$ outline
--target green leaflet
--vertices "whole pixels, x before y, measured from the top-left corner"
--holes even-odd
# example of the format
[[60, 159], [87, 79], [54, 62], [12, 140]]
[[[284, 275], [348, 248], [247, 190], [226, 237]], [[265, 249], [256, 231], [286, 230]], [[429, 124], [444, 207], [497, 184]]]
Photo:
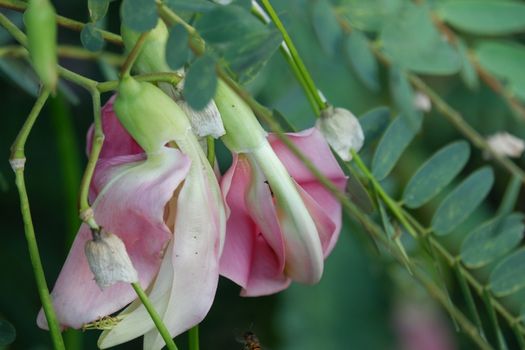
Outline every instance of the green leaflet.
[[388, 127], [390, 119], [390, 112], [389, 108], [385, 106], [381, 106], [373, 109], [367, 112], [362, 116], [359, 117], [359, 122], [363, 130], [365, 138], [365, 145], [369, 145], [369, 144], [377, 139], [385, 130]]
[[361, 32], [354, 29], [346, 38], [344, 44], [345, 52], [349, 62], [360, 81], [369, 89], [374, 92], [378, 92], [380, 90], [379, 77], [379, 69], [377, 61], [369, 46], [369, 42], [365, 35]]
[[433, 216], [431, 224], [433, 231], [438, 235], [445, 235], [450, 233], [459, 225], [469, 217], [471, 213], [475, 210], [486, 196], [490, 190], [494, 181], [494, 175], [492, 170], [489, 166], [485, 166], [473, 173], [468, 177], [451, 192], [447, 196], [440, 205]]
[[465, 31], [475, 34], [488, 35], [497, 35], [510, 34], [516, 32], [520, 32], [525, 30], [525, 4], [519, 1], [499, 0], [456, 0], [440, 2], [438, 6], [438, 13], [441, 18], [456, 28]]
[[15, 342], [14, 341], [16, 337], [16, 330], [13, 325], [9, 322], [7, 320], [1, 319], [0, 322], [0, 346], [2, 347], [7, 346], [13, 342]]
[[462, 170], [469, 158], [470, 154], [470, 147], [466, 141], [458, 141], [444, 147], [437, 152], [420, 167], [410, 180], [404, 190], [402, 199], [405, 205], [410, 208], [416, 208], [423, 205], [443, 190], [457, 175]]
[[82, 30], [80, 36], [81, 42], [84, 47], [88, 50], [93, 52], [97, 52], [101, 50], [105, 46], [105, 42], [100, 32], [93, 23], [87, 23]]
[[196, 110], [202, 110], [211, 100], [214, 97], [217, 86], [217, 76], [215, 70], [215, 62], [211, 56], [206, 55], [197, 59], [191, 66], [187, 73], [184, 86], [183, 93], [185, 99], [192, 108]]
[[415, 134], [414, 130], [410, 127], [402, 116], [399, 116], [394, 119], [385, 132], [380, 140], [372, 160], [372, 172], [376, 179], [380, 181], [387, 177], [406, 148], [414, 138]]
[[458, 72], [461, 68], [461, 60], [457, 52], [438, 31], [433, 24], [428, 10], [426, 6], [406, 3], [402, 11], [385, 22], [380, 35], [385, 53], [393, 62], [403, 68], [419, 73], [442, 75], [452, 74]]
[[499, 297], [506, 296], [514, 293], [525, 287], [525, 249], [521, 249], [508, 257], [497, 265], [492, 272], [490, 276], [489, 287], [494, 294]]
[[188, 59], [190, 55], [190, 50], [188, 45], [189, 35], [186, 29], [181, 25], [175, 25], [174, 27], [170, 28], [165, 51], [166, 57], [166, 61], [170, 68], [175, 70], [180, 68], [184, 66]]
[[522, 238], [525, 227], [523, 223], [524, 215], [520, 213], [515, 213], [503, 218], [497, 217], [486, 222], [468, 234], [461, 247], [460, 257], [468, 268], [480, 268], [492, 262], [498, 258], [509, 252], [518, 245]]
[[158, 18], [157, 8], [154, 0], [123, 0], [121, 7], [121, 14], [122, 24], [137, 32], [145, 32], [152, 29], [156, 26]]

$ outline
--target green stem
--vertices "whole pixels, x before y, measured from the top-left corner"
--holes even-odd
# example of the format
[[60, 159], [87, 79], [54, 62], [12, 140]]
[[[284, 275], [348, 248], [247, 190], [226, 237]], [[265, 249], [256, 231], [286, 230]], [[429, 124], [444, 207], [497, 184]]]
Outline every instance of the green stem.
[[[58, 15], [56, 15], [56, 21], [58, 25], [80, 32], [84, 28], [85, 24], [81, 22], [74, 20]], [[22, 1], [18, 0], [0, 0], [0, 7], [6, 8], [21, 12], [25, 11], [27, 7], [27, 2]], [[113, 43], [119, 45], [123, 44], [121, 37], [119, 35], [103, 30], [97, 28], [96, 30], [100, 33], [105, 40]]]
[[199, 326], [197, 324], [188, 331], [189, 343], [189, 350], [199, 350]]
[[[166, 82], [175, 85], [181, 81], [183, 77], [179, 73], [175, 72], [166, 72], [164, 73], [154, 73], [137, 75], [133, 76], [133, 78], [140, 81], [151, 82]], [[116, 90], [118, 87], [119, 81], [115, 80], [116, 81], [108, 81], [97, 84], [97, 88], [100, 93], [112, 91]]]
[[[57, 52], [59, 57], [83, 60], [92, 60], [101, 59], [112, 65], [121, 65], [124, 61], [122, 57], [113, 53], [103, 52], [95, 53], [73, 45], [58, 45]], [[23, 46], [10, 45], [12, 46], [5, 46], [0, 48], [0, 57], [6, 57], [23, 58], [28, 57], [29, 53]]]
[[[296, 65], [293, 72], [297, 74], [299, 73], [303, 77], [298, 80], [305, 90], [307, 94], [311, 96], [315, 102], [315, 107], [313, 107], [316, 116], [320, 116], [320, 111], [326, 107], [326, 103], [321, 98], [318, 92], [318, 90], [309, 72], [299, 54], [292, 40], [283, 24], [271, 4], [269, 0], [260, 0], [263, 6], [274, 23], [282, 35], [285, 43], [289, 50], [291, 58]], [[295, 72], [295, 68], [299, 71]]]
[[149, 33], [149, 31], [141, 34], [134, 46], [127, 57], [126, 60], [123, 65], [121, 71], [121, 78], [123, 78], [129, 76], [132, 67], [139, 55], [143, 45], [144, 44]]
[[29, 254], [39, 295], [41, 300], [44, 312], [49, 328], [54, 348], [61, 350], [65, 348], [61, 333], [47, 285], [35, 235], [24, 177], [25, 149], [25, 144], [29, 134], [38, 116], [49, 96], [50, 92], [48, 89], [44, 89], [39, 96], [25, 123], [16, 138], [11, 148], [11, 154], [10, 161], [15, 173], [15, 181], [19, 192], [21, 211], [24, 224], [24, 230], [27, 242]]
[[84, 172], [81, 182], [79, 205], [79, 211], [81, 219], [89, 225], [93, 229], [99, 229], [93, 216], [89, 202], [89, 189], [91, 181], [104, 141], [104, 135], [101, 122], [101, 110], [100, 93], [95, 89], [91, 90], [92, 96], [92, 102], [94, 118], [94, 131], [92, 141], [92, 145], [89, 156], [87, 165]]
[[156, 327], [166, 344], [166, 347], [170, 350], [177, 350], [177, 347], [172, 338], [168, 330], [151, 302], [148, 297], [143, 290], [139, 283], [131, 283], [133, 288], [148, 312]]

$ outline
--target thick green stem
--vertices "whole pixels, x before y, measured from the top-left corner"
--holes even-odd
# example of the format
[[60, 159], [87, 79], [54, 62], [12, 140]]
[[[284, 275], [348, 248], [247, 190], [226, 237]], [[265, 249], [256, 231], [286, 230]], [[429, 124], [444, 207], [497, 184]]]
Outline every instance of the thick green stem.
[[199, 326], [197, 324], [188, 331], [189, 343], [189, 350], [199, 350]]
[[[283, 24], [271, 4], [269, 0], [260, 0], [263, 6], [282, 35], [285, 43], [289, 50], [290, 56], [295, 63], [294, 72], [297, 76], [299, 72], [302, 77], [299, 81], [305, 90], [308, 97], [314, 99], [316, 103], [312, 105], [316, 116], [320, 116], [320, 111], [326, 107], [326, 103], [321, 98], [318, 92], [318, 90], [309, 72], [299, 54], [292, 40]], [[298, 72], [295, 72], [296, 68]]]
[[54, 348], [60, 350], [65, 349], [59, 326], [47, 285], [35, 235], [24, 177], [25, 155], [25, 144], [28, 136], [50, 93], [49, 89], [43, 89], [21, 130], [12, 145], [10, 161], [12, 167], [15, 172], [15, 179], [19, 194], [25, 234], [30, 258], [34, 273], [35, 279], [45, 315], [49, 328]]
[[[132, 77], [138, 81], [153, 82], [165, 82], [174, 85], [178, 84], [183, 78], [179, 73], [175, 72], [167, 72], [163, 73], [155, 73], [136, 75]], [[117, 90], [119, 81], [116, 80], [112, 81], [108, 81], [97, 84], [97, 88], [100, 93], [112, 91]]]
[[174, 342], [168, 330], [151, 302], [148, 297], [143, 290], [139, 283], [132, 283], [132, 286], [138, 296], [149, 314], [157, 329], [166, 343], [166, 347], [170, 350], [177, 350], [177, 347]]

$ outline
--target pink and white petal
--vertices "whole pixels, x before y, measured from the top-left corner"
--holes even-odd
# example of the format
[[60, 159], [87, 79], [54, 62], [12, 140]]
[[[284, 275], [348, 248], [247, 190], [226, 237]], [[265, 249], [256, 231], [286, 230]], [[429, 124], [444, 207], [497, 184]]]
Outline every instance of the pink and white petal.
[[[138, 273], [141, 285], [146, 289], [159, 269], [163, 250], [171, 235], [163, 220], [164, 208], [175, 190], [184, 179], [190, 166], [190, 160], [179, 151], [172, 149], [167, 149], [146, 161], [129, 164], [110, 166], [104, 169], [113, 173], [92, 206], [98, 223], [106, 230], [115, 234], [121, 238]], [[118, 283], [102, 291], [95, 283], [84, 253], [84, 243], [92, 237], [87, 225], [82, 225], [55, 285], [52, 294], [53, 302], [60, 324], [68, 327], [79, 328], [84, 324], [117, 311], [137, 297], [128, 283]], [[38, 318], [39, 327], [48, 327], [41, 311]]]
[[[286, 134], [290, 139], [312, 162], [315, 166], [321, 170], [325, 176], [332, 180], [346, 179], [346, 176], [337, 162], [323, 136], [317, 128], [310, 128], [298, 133], [290, 133]], [[306, 182], [319, 182], [316, 178], [298, 158], [288, 148], [285, 144], [281, 142], [275, 134], [269, 134], [268, 140], [277, 155], [295, 181], [300, 185]]]
[[[144, 152], [141, 148], [122, 126], [113, 110], [113, 103], [117, 95], [113, 95], [101, 109], [101, 119], [102, 127], [105, 137], [103, 146], [100, 154], [100, 158], [110, 158], [118, 156], [137, 154]], [[92, 125], [88, 131], [87, 136], [87, 144], [86, 148], [87, 154], [90, 154], [94, 135], [94, 126]]]

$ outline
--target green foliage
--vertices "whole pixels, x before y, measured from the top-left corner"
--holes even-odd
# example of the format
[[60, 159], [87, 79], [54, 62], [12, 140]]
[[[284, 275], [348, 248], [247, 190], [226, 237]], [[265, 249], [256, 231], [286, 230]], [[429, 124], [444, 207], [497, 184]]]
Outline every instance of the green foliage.
[[397, 65], [403, 68], [419, 73], [433, 74], [440, 75], [457, 73], [461, 68], [461, 60], [456, 50], [446, 41], [433, 24], [430, 18], [430, 14], [426, 6], [406, 3], [403, 10], [399, 11], [396, 16], [389, 17], [382, 28], [380, 38], [386, 55]]
[[211, 11], [217, 7], [217, 5], [209, 1], [205, 0], [194, 0], [190, 1], [182, 0], [167, 0], [166, 3], [170, 8], [176, 11], [204, 12]]
[[479, 86], [479, 79], [476, 71], [468, 55], [468, 50], [463, 40], [459, 39], [456, 45], [459, 54], [461, 59], [462, 65], [461, 72], [460, 70], [460, 75], [466, 86], [473, 90], [477, 89]]
[[190, 56], [190, 50], [188, 45], [189, 35], [186, 29], [181, 25], [176, 25], [170, 29], [168, 39], [166, 45], [166, 61], [170, 68], [175, 70], [180, 68], [184, 66]]
[[124, 25], [137, 32], [145, 32], [152, 29], [156, 26], [158, 19], [158, 15], [155, 0], [123, 0], [121, 7], [121, 16], [123, 25]]
[[88, 8], [90, 16], [92, 22], [96, 22], [104, 18], [108, 10], [110, 0], [88, 0]]
[[492, 219], [470, 232], [461, 245], [461, 251], [460, 256], [465, 265], [470, 268], [480, 268], [494, 261], [504, 255], [508, 253], [519, 244], [522, 238], [525, 227], [523, 223], [524, 215], [520, 213], [515, 213], [503, 218], [497, 217]]
[[84, 26], [81, 32], [80, 36], [81, 42], [84, 47], [90, 51], [95, 52], [101, 51], [105, 44], [105, 42], [100, 32], [96, 29], [95, 24], [89, 23]]
[[509, 295], [517, 292], [525, 287], [525, 249], [520, 249], [497, 265], [494, 269], [490, 276], [490, 281], [489, 285], [494, 294], [500, 297]]
[[502, 41], [489, 40], [480, 42], [476, 45], [475, 50], [476, 58], [482, 67], [501, 79], [507, 84], [509, 89], [519, 97], [525, 101], [525, 72], [523, 69], [523, 63], [525, 60], [525, 46], [523, 45], [508, 41]]
[[215, 60], [210, 56], [206, 55], [197, 59], [191, 66], [187, 73], [185, 81], [183, 93], [184, 97], [191, 107], [196, 110], [201, 110], [208, 104], [215, 94], [217, 86], [217, 77], [215, 71]]
[[0, 319], [0, 346], [2, 347], [10, 345], [15, 340], [16, 336], [16, 331], [12, 324], [7, 321], [8, 320]]
[[501, 35], [524, 31], [525, 29], [525, 5], [523, 2], [511, 0], [452, 0], [439, 3], [438, 10], [440, 17], [458, 29], [475, 34], [488, 35]]
[[450, 233], [459, 225], [466, 220], [471, 213], [477, 208], [488, 193], [493, 185], [494, 177], [493, 170], [489, 167], [483, 167], [470, 175], [460, 184], [445, 198], [436, 211], [432, 219], [432, 228], [435, 233], [439, 235], [445, 235]]
[[379, 70], [377, 60], [369, 47], [368, 41], [365, 35], [361, 31], [353, 30], [346, 38], [344, 44], [345, 52], [349, 62], [357, 76], [365, 86], [373, 92], [377, 92], [380, 90], [379, 75]]
[[366, 113], [359, 118], [359, 122], [363, 130], [365, 138], [365, 145], [367, 145], [378, 138], [385, 131], [389, 124], [390, 120], [390, 111], [388, 107], [384, 106], [382, 107], [378, 107], [371, 110]]
[[399, 159], [414, 137], [416, 132], [407, 124], [406, 119], [401, 116], [399, 116], [393, 120], [383, 135], [376, 149], [372, 162], [372, 172], [377, 180], [382, 180], [387, 177]]
[[405, 119], [406, 123], [412, 130], [416, 132], [420, 129], [422, 121], [422, 116], [420, 112], [415, 109], [414, 102], [414, 92], [407, 78], [406, 73], [397, 67], [395, 66], [390, 69], [389, 74], [390, 91], [395, 105], [401, 113], [401, 117]]
[[335, 55], [340, 45], [342, 38], [342, 29], [338, 24], [332, 7], [328, 0], [316, 0], [312, 7], [311, 14], [312, 12], [312, 22], [315, 32], [323, 50], [330, 56]]
[[459, 173], [463, 168], [468, 160], [470, 155], [470, 149], [468, 143], [464, 141], [458, 141], [444, 147], [437, 152], [422, 165], [412, 177], [406, 186], [402, 198], [405, 205], [410, 208], [416, 208], [423, 205], [442, 191]]
[[404, 2], [403, 0], [368, 0], [364, 1], [360, 0], [348, 0], [341, 3], [342, 11], [341, 9], [342, 15], [346, 17], [353, 28], [365, 31], [379, 31], [383, 26], [385, 21], [394, 16], [401, 10]]

